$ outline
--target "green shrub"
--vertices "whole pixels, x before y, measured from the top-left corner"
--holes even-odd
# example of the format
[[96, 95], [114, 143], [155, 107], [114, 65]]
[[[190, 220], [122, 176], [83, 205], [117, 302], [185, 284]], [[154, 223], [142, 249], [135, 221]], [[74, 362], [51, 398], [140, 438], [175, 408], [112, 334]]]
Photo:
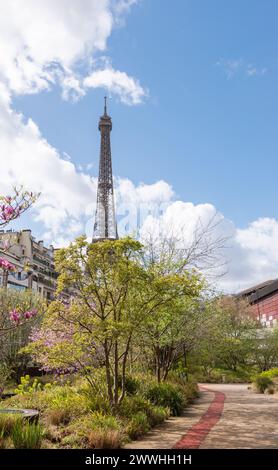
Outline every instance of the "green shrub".
[[110, 415], [106, 415], [100, 412], [92, 412], [90, 413], [91, 425], [92, 429], [102, 428], [103, 429], [115, 430], [119, 430], [119, 424], [115, 416]]
[[183, 392], [186, 398], [187, 402], [191, 402], [193, 399], [198, 397], [199, 395], [199, 391], [198, 386], [196, 382], [188, 381], [186, 384], [183, 388]]
[[123, 400], [118, 410], [118, 415], [124, 417], [129, 418], [133, 415], [137, 413], [137, 412], [144, 411], [150, 406], [150, 402], [144, 398], [140, 397], [142, 396], [126, 396]]
[[150, 405], [146, 410], [146, 413], [150, 426], [153, 427], [161, 423], [170, 416], [170, 409], [159, 406]]
[[47, 413], [49, 420], [52, 424], [65, 424], [69, 422], [73, 417], [79, 416], [90, 410], [88, 399], [84, 395], [79, 393], [74, 387], [66, 386], [63, 387], [60, 386], [56, 387], [52, 387], [49, 391], [45, 392], [45, 398], [47, 402]]
[[266, 377], [272, 379], [278, 377], [278, 368], [273, 368], [267, 371], [265, 371], [260, 374], [258, 374], [262, 377]]
[[[127, 395], [133, 395], [138, 392], [138, 391], [140, 387], [140, 381], [135, 377], [128, 375], [127, 375], [125, 379], [125, 390]], [[121, 384], [121, 382], [122, 378], [120, 376], [119, 378], [118, 384], [121, 389], [122, 382]]]
[[186, 403], [186, 398], [181, 390], [182, 389], [178, 386], [167, 383], [161, 383], [152, 385], [146, 390], [145, 394], [146, 398], [150, 400], [154, 405], [163, 406], [161, 407], [169, 408], [172, 415], [174, 416], [178, 416], [181, 414]]
[[140, 411], [132, 417], [127, 426], [126, 431], [128, 435], [131, 439], [136, 439], [142, 435], [143, 435], [149, 431], [150, 427], [147, 415], [142, 411]]
[[170, 410], [161, 406], [154, 406], [150, 401], [139, 396], [132, 396], [128, 397], [125, 397], [118, 410], [118, 415], [123, 418], [129, 419], [133, 416], [141, 412], [145, 413], [150, 427], [152, 427], [163, 422], [164, 420], [168, 418], [170, 414]]
[[267, 388], [273, 385], [273, 381], [268, 377], [266, 376], [262, 376], [261, 374], [256, 377], [254, 382], [257, 389], [260, 393], [264, 393]]
[[43, 435], [42, 427], [38, 424], [24, 423], [22, 419], [16, 423], [13, 428], [11, 435], [13, 443], [15, 449], [40, 449], [41, 447]]
[[184, 386], [188, 384], [188, 379], [186, 373], [187, 369], [183, 368], [181, 368], [177, 370], [171, 370], [168, 375], [167, 378], [168, 381], [175, 384], [179, 385]]

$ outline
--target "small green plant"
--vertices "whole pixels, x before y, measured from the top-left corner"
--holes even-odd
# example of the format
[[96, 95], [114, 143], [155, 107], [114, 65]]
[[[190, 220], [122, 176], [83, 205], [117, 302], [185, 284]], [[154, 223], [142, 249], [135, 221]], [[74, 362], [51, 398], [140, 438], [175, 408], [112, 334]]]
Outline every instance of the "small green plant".
[[15, 449], [40, 449], [42, 444], [43, 432], [42, 427], [38, 424], [32, 423], [28, 423], [30, 422], [25, 423], [21, 420], [16, 423], [13, 428], [11, 435], [13, 443]]
[[131, 439], [136, 439], [142, 435], [149, 431], [150, 427], [147, 415], [142, 411], [140, 411], [131, 418], [133, 419], [130, 420], [128, 425], [126, 431], [128, 435]]
[[268, 377], [261, 374], [256, 377], [254, 382], [257, 389], [260, 393], [264, 393], [269, 387], [273, 385], [273, 381]]
[[161, 407], [169, 408], [173, 416], [178, 416], [181, 414], [184, 407], [186, 403], [186, 399], [179, 386], [177, 386], [167, 383], [163, 383], [159, 384], [155, 384], [146, 390], [146, 398], [150, 400], [154, 405], [163, 406]]
[[28, 393], [40, 391], [43, 389], [47, 389], [51, 388], [51, 384], [49, 383], [43, 385], [36, 377], [32, 383], [29, 375], [24, 376], [20, 378], [20, 383], [16, 389], [15, 388], [15, 393], [21, 395], [27, 394]]

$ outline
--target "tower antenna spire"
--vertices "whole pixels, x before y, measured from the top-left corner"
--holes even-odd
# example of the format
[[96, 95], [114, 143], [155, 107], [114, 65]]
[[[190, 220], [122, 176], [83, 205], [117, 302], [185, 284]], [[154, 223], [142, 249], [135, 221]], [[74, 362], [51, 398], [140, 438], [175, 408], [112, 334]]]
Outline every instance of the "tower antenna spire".
[[104, 99], [104, 114], [107, 115], [107, 96], [105, 96]]

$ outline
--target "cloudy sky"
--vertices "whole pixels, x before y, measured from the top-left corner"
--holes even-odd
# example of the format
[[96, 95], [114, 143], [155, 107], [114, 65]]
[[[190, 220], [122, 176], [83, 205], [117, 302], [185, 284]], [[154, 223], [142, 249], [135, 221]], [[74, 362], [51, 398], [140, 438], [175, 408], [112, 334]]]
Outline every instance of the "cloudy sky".
[[[277, 24], [278, 5], [276, 0], [236, 0], [232, 2], [220, 0], [89, 0], [11, 0], [0, 3], [0, 193], [9, 193], [11, 186], [21, 184], [42, 194], [35, 208], [14, 225], [21, 228], [31, 227], [36, 237], [60, 247], [84, 231], [89, 235], [92, 228], [99, 152], [98, 120], [103, 108], [103, 97], [107, 92], [109, 99], [109, 112], [113, 118], [112, 148], [120, 230], [134, 231], [135, 224], [127, 214], [131, 206], [139, 207], [142, 230], [162, 225], [183, 226], [189, 240], [200, 221], [207, 221], [216, 214], [217, 220], [221, 220], [221, 235], [230, 238], [225, 254], [228, 265], [227, 274], [220, 281], [221, 288], [232, 291], [278, 276], [278, 221], [277, 190], [278, 149], [277, 130], [277, 77], [278, 73]], [[157, 207], [164, 207], [148, 216], [148, 207]]]

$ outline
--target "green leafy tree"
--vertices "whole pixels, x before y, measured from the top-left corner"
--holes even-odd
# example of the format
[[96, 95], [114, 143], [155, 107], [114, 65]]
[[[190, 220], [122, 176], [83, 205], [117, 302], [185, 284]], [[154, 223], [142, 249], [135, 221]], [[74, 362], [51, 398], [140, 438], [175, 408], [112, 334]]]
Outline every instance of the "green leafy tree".
[[[153, 270], [146, 269], [142, 263], [142, 244], [130, 238], [113, 241], [102, 241], [88, 245], [84, 237], [80, 237], [66, 249], [59, 250], [56, 260], [56, 268], [59, 272], [57, 293], [63, 293], [64, 289], [71, 290], [74, 295], [69, 303], [57, 300], [51, 304], [44, 319], [41, 332], [46, 332], [45, 338], [39, 335], [29, 347], [40, 361], [53, 368], [66, 367], [75, 368], [82, 371], [92, 386], [97, 387], [96, 374], [97, 368], [104, 366], [106, 382], [106, 388], [110, 404], [114, 409], [124, 399], [127, 361], [133, 336], [138, 335], [143, 323], [154, 317], [158, 318], [163, 309], [171, 306], [181, 298], [196, 293], [196, 280], [194, 275], [163, 274]], [[49, 338], [49, 332], [55, 333], [55, 338]]]
[[214, 367], [224, 368], [236, 372], [240, 366], [247, 366], [252, 362], [251, 356], [257, 336], [257, 332], [258, 326], [257, 322], [253, 319], [249, 304], [245, 301], [231, 296], [223, 296], [210, 302], [208, 306], [210, 313], [210, 320], [204, 333], [201, 337], [192, 354], [192, 362], [202, 366], [207, 376]]
[[277, 367], [278, 361], [278, 329], [277, 327], [273, 329], [262, 328], [257, 331], [257, 335], [253, 342], [252, 356], [252, 360], [258, 367], [262, 371], [267, 371], [273, 367]]

